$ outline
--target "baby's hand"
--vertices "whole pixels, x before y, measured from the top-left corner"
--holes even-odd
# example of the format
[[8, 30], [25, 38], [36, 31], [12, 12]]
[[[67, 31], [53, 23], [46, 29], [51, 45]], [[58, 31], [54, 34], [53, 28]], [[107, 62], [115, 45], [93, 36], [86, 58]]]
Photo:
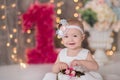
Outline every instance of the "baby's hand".
[[81, 65], [80, 60], [74, 60], [71, 62], [71, 66], [80, 66]]
[[63, 62], [59, 62], [58, 64], [59, 70], [67, 69], [68, 67], [68, 65], [67, 64]]

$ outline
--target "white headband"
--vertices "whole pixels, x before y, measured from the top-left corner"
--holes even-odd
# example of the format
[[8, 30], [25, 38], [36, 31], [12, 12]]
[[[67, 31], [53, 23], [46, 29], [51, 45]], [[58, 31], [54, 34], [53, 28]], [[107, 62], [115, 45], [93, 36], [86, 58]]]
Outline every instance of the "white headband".
[[80, 30], [83, 35], [84, 31], [78, 26], [73, 25], [69, 25], [69, 26], [66, 27], [69, 28], [74, 28]]
[[77, 29], [83, 34], [84, 32], [79, 26], [71, 25], [66, 25], [68, 26], [64, 26], [60, 27], [63, 29], [58, 29], [57, 32], [58, 35], [61, 39], [64, 35], [68, 30], [68, 29], [72, 28]]
[[63, 19], [60, 21], [60, 25], [61, 24], [63, 25], [60, 27], [61, 28], [57, 30], [57, 33], [60, 38], [62, 38], [64, 35], [68, 30], [68, 29], [73, 28], [77, 29], [83, 34], [84, 33], [83, 29], [80, 28], [80, 26], [70, 25], [68, 23], [65, 19]]

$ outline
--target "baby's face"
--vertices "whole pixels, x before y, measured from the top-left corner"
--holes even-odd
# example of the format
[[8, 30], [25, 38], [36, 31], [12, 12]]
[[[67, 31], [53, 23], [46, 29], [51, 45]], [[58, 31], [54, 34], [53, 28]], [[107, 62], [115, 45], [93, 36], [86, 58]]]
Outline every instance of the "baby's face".
[[68, 29], [66, 33], [65, 33], [63, 38], [62, 38], [64, 46], [68, 48], [73, 49], [80, 48], [81, 46], [81, 44], [84, 38], [84, 34], [81, 33], [80, 30], [73, 28], [69, 28], [71, 29]]

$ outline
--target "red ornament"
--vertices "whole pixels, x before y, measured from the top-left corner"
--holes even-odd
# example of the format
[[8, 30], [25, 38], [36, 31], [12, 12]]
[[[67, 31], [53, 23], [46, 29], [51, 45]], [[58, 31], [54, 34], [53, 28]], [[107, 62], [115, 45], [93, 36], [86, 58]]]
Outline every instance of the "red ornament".
[[23, 31], [27, 31], [27, 30], [32, 28], [33, 27], [34, 27], [36, 32], [35, 36], [36, 44], [34, 48], [32, 49], [27, 49], [27, 62], [30, 63], [34, 64], [41, 63], [53, 63], [56, 59], [57, 54], [56, 53], [54, 45], [54, 33], [55, 35], [54, 26], [55, 18], [54, 5], [49, 3], [46, 3], [42, 4], [38, 2], [35, 2], [28, 10], [27, 12], [22, 15], [23, 27], [22, 26]]

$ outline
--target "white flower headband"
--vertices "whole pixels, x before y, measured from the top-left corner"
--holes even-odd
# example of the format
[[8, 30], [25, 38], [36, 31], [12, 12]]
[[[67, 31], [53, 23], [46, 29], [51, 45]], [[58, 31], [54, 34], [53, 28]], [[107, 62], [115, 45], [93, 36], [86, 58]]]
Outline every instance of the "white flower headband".
[[74, 28], [79, 30], [83, 33], [82, 34], [84, 33], [83, 28], [82, 30], [79, 26], [73, 25], [69, 25], [67, 21], [68, 20], [63, 19], [60, 21], [60, 25], [61, 23], [62, 25], [57, 31], [58, 36], [61, 38], [63, 37], [66, 32], [67, 32], [69, 28]]

